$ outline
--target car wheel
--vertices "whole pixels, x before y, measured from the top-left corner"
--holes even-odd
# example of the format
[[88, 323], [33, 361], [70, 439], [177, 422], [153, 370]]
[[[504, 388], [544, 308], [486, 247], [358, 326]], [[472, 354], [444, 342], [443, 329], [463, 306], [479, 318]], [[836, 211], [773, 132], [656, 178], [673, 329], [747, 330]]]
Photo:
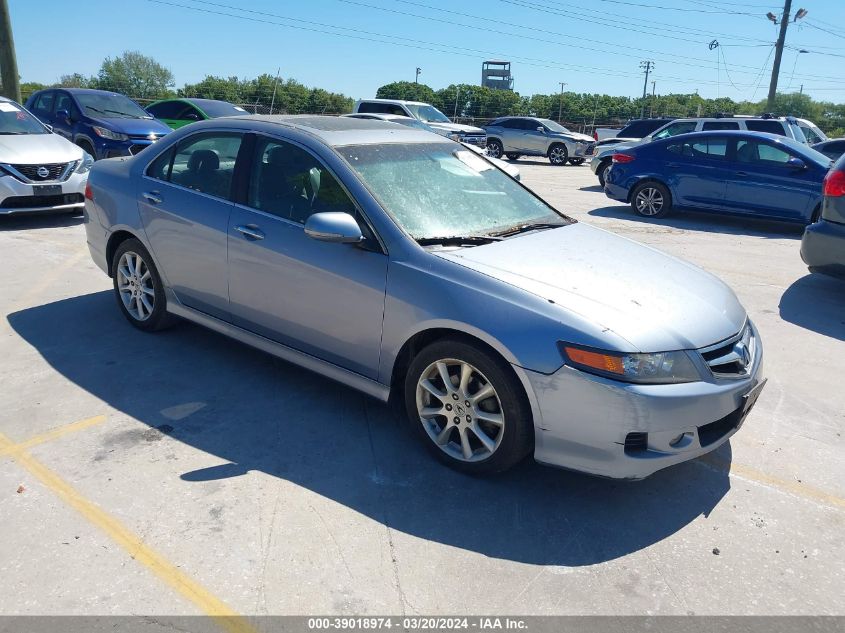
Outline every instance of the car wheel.
[[126, 318], [133, 326], [145, 331], [154, 331], [162, 329], [171, 324], [173, 319], [166, 311], [166, 300], [162, 282], [149, 253], [142, 243], [136, 239], [129, 239], [120, 244], [112, 258], [113, 286], [118, 305]]
[[644, 217], [653, 218], [658, 218], [665, 217], [671, 209], [671, 194], [665, 186], [656, 182], [647, 182], [636, 186], [631, 195], [631, 203], [632, 207], [636, 213]]
[[548, 158], [553, 165], [564, 165], [568, 159], [568, 152], [566, 146], [562, 144], [553, 144], [548, 151]]
[[530, 411], [521, 387], [507, 364], [487, 352], [460, 340], [446, 339], [434, 343], [425, 348], [413, 359], [405, 380], [405, 401], [408, 418], [425, 444], [438, 459], [454, 469], [473, 474], [501, 472], [520, 462], [533, 449], [533, 427]]
[[508, 159], [513, 161], [518, 160], [521, 156], [520, 154], [514, 153], [507, 153], [506, 155]]
[[90, 155], [96, 160], [97, 158], [96, 153], [94, 149], [91, 144], [87, 141], [82, 140], [77, 142], [77, 145]]
[[503, 144], [497, 139], [489, 139], [487, 142], [486, 147], [488, 155], [493, 158], [501, 158], [504, 152]]
[[583, 164], [585, 160], [584, 158], [572, 158], [568, 159], [570, 164], [574, 166], [579, 166]]
[[605, 185], [605, 178], [607, 170], [610, 166], [610, 161], [603, 161], [598, 167], [596, 173], [601, 187], [603, 188]]

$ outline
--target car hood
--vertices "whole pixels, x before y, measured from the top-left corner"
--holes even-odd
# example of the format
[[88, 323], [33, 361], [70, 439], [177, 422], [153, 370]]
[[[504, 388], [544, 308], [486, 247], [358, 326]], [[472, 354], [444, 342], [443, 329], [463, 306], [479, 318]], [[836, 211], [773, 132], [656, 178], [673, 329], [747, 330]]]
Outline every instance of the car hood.
[[469, 134], [486, 134], [484, 130], [480, 128], [472, 126], [451, 123], [433, 122], [425, 122], [431, 127], [437, 130], [447, 132], [455, 132]]
[[487, 245], [448, 251], [432, 251], [438, 256], [509, 284], [551, 301], [570, 313], [613, 332], [630, 343], [634, 351], [651, 352], [701, 348], [725, 339], [740, 331], [746, 319], [746, 312], [731, 289], [716, 277], [693, 265], [646, 246], [585, 224], [577, 223], [560, 228], [530, 233]]
[[156, 119], [109, 118], [99, 117], [96, 119], [92, 119], [92, 122], [112, 130], [130, 135], [146, 135], [153, 133], [160, 135], [172, 132], [171, 128], [162, 122]]
[[81, 159], [83, 155], [83, 150], [57, 134], [27, 134], [25, 135], [0, 135], [0, 163], [25, 164], [62, 163]]
[[576, 141], [582, 141], [586, 142], [591, 143], [595, 142], [593, 138], [588, 135], [575, 132], [570, 132], [566, 133], [562, 132], [555, 132], [549, 136], [551, 136], [563, 138]]

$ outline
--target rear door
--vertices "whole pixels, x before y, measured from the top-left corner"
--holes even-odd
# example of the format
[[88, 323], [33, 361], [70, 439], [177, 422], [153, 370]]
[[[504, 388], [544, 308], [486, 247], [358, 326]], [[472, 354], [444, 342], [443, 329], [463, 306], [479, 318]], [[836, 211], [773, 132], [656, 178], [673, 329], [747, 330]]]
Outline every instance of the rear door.
[[723, 205], [726, 192], [726, 185], [730, 164], [727, 160], [728, 140], [725, 136], [713, 135], [670, 143], [666, 147], [668, 178], [672, 190], [674, 202], [680, 206], [694, 208], [719, 209]]
[[501, 138], [506, 152], [523, 151], [525, 150], [522, 126], [521, 125], [521, 120], [517, 119], [506, 119], [497, 126], [501, 129]]
[[232, 186], [243, 138], [241, 132], [217, 131], [190, 135], [152, 162], [141, 179], [138, 194], [140, 215], [152, 250], [169, 285], [182, 303], [192, 308], [221, 319], [229, 320], [227, 276], [227, 237], [229, 217], [233, 207]]

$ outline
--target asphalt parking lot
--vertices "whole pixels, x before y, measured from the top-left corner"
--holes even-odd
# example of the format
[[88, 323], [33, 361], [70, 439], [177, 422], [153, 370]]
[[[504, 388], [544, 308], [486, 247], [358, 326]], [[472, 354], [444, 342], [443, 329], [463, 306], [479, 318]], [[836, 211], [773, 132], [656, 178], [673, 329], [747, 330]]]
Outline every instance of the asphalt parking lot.
[[0, 510], [0, 614], [839, 614], [845, 614], [845, 459], [845, 283], [808, 274], [798, 254], [801, 229], [775, 224], [688, 214], [647, 222], [604, 196], [588, 166], [553, 168], [544, 161], [520, 160], [523, 181], [563, 211], [587, 222], [693, 261], [732, 285], [762, 333], [769, 384], [741, 431], [716, 453], [633, 483], [597, 479], [528, 463], [496, 479], [472, 479], [439, 466], [417, 443], [394, 411], [355, 392], [188, 323], [156, 335], [143, 334], [127, 324], [114, 303], [110, 282], [89, 259], [80, 217], [0, 218]]

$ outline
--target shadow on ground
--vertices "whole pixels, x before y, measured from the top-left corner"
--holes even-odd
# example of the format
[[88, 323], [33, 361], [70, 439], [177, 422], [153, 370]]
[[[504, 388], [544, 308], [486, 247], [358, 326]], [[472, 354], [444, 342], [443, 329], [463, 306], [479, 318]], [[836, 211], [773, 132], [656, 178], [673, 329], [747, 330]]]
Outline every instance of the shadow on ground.
[[666, 218], [650, 219], [637, 215], [630, 206], [621, 203], [588, 211], [590, 216], [617, 219], [643, 224], [674, 228], [683, 230], [742, 235], [775, 239], [793, 239], [800, 240], [803, 234], [804, 227], [800, 225], [774, 221], [703, 212], [681, 211], [674, 211]]
[[7, 231], [49, 229], [60, 227], [66, 227], [81, 224], [83, 220], [82, 211], [76, 213], [30, 213], [5, 216], [0, 214], [0, 232]]
[[[346, 388], [187, 322], [152, 336], [126, 324], [110, 293], [104, 291], [20, 311], [9, 316], [10, 325], [60, 374], [114, 408], [197, 449], [225, 460], [228, 464], [182, 473], [184, 482], [221, 481], [255, 470], [295, 483], [408, 534], [493, 557], [534, 564], [580, 566], [611, 560], [647, 547], [671, 535], [702, 514], [708, 515], [730, 488], [725, 470], [688, 462], [640, 482], [615, 482], [544, 467], [530, 461], [504, 475], [487, 479], [471, 478], [451, 471], [432, 459], [407, 429], [396, 411]], [[102, 440], [106, 460], [111, 449], [134, 450], [144, 433], [109, 432]], [[719, 462], [731, 463], [730, 446], [720, 449]]]
[[801, 327], [838, 340], [845, 340], [845, 281], [819, 274], [808, 274], [794, 282], [782, 295], [779, 305], [779, 311], [781, 318]]

